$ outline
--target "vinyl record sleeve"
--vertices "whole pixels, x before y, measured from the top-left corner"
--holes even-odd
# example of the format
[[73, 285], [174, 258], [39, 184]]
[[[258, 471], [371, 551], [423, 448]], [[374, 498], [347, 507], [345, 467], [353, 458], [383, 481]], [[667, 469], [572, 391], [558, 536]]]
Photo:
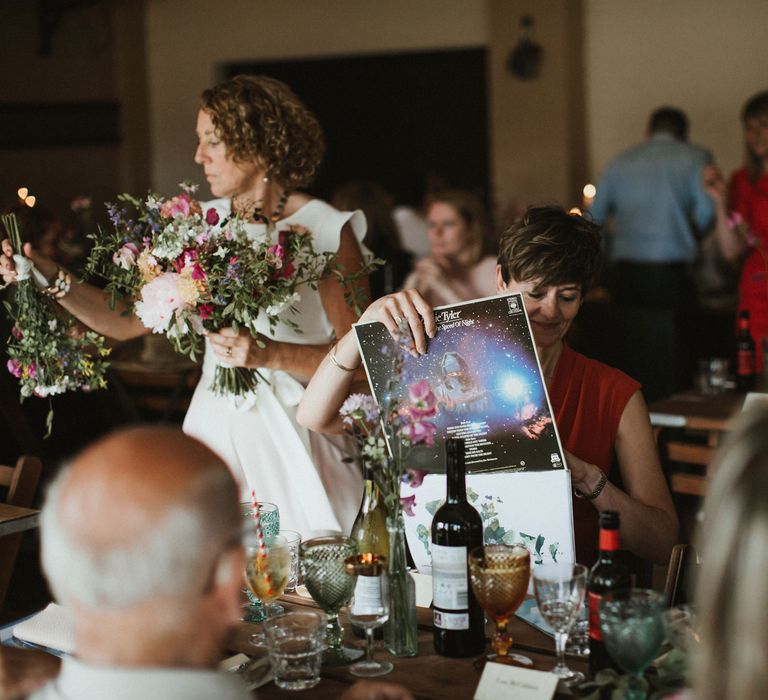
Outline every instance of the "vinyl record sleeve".
[[[416, 446], [411, 453], [408, 467], [440, 473], [445, 470], [445, 438], [464, 437], [466, 446], [465, 460], [467, 473], [561, 470], [566, 468], [560, 441], [521, 295], [513, 293], [434, 308], [437, 332], [429, 341], [427, 353], [417, 357], [406, 353], [400, 379], [389, 387], [395, 395], [406, 397], [409, 386], [419, 380], [427, 380], [438, 401], [438, 415], [431, 421], [438, 426], [434, 447]], [[393, 356], [397, 349], [396, 343], [382, 323], [355, 324], [356, 334], [371, 390], [379, 405], [383, 404], [393, 372]]]

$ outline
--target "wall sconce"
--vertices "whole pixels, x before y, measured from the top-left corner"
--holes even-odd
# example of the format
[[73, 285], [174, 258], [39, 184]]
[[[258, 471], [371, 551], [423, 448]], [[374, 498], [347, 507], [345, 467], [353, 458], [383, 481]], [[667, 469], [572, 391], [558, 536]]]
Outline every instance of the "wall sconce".
[[507, 60], [507, 69], [520, 80], [535, 80], [539, 74], [543, 57], [543, 48], [537, 43], [530, 39], [529, 34], [534, 23], [533, 18], [525, 14], [520, 21], [521, 36], [515, 47], [511, 51]]

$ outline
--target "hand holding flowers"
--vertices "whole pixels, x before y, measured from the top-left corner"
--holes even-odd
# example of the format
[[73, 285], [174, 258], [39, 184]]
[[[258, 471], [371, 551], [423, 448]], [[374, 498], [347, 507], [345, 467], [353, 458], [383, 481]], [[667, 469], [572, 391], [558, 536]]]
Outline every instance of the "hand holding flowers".
[[[357, 305], [350, 282], [369, 273], [372, 262], [353, 275], [345, 277], [335, 266], [334, 254], [315, 252], [309, 230], [294, 224], [260, 240], [250, 236], [243, 219], [211, 207], [204, 212], [199, 202], [193, 198], [194, 187], [182, 184], [183, 192], [165, 201], [152, 193], [144, 202], [125, 194], [118, 198], [124, 205], [110, 207], [113, 229], [92, 237], [95, 243], [86, 272], [105, 281], [113, 309], [118, 299], [125, 299], [144, 325], [154, 332], [165, 334], [177, 350], [195, 359], [203, 346], [203, 336], [214, 330], [233, 338], [247, 333], [258, 349], [266, 349], [265, 335], [257, 333], [257, 318], [262, 332], [273, 333], [278, 323], [286, 324], [297, 332], [302, 332], [290, 314], [295, 313], [304, 285], [315, 289], [319, 281], [333, 274], [344, 284], [348, 303]], [[217, 392], [239, 396], [253, 390], [263, 377], [254, 369], [234, 365], [247, 362], [245, 357], [234, 357], [232, 342], [225, 349], [226, 365], [218, 365], [212, 389]]]
[[[38, 289], [34, 280], [35, 268], [25, 255], [18, 223], [14, 215], [6, 215], [1, 218], [13, 252], [26, 271], [18, 269], [14, 277], [17, 282], [13, 303], [3, 302], [13, 326], [7, 342], [7, 370], [20, 381], [20, 400], [33, 396], [43, 398], [73, 390], [94, 390], [106, 387], [105, 372], [108, 365], [105, 360], [110, 350], [104, 346], [104, 338], [93, 332], [81, 332], [73, 318]], [[53, 412], [51, 405], [46, 422], [48, 438], [52, 430]]]

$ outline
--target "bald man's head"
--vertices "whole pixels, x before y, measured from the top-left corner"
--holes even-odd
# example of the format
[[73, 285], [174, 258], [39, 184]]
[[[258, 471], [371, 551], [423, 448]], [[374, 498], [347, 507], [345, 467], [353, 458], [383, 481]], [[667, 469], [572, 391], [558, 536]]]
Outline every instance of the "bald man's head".
[[204, 585], [217, 554], [236, 536], [239, 523], [238, 490], [227, 468], [216, 455], [200, 443], [175, 428], [141, 427], [118, 431], [94, 443], [76, 456], [51, 484], [42, 517], [42, 563], [55, 594], [63, 603], [74, 602], [93, 608], [121, 608], [164, 595], [180, 595], [199, 591]]

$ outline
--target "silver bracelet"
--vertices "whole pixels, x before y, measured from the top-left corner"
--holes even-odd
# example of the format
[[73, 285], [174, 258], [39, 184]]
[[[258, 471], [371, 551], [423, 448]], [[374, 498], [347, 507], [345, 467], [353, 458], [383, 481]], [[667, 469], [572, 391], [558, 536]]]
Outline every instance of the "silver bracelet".
[[338, 343], [334, 343], [329, 352], [329, 355], [332, 362], [337, 368], [346, 372], [352, 372], [356, 371], [356, 368], [350, 368], [344, 365], [336, 358], [335, 351]]
[[594, 490], [588, 493], [583, 493], [574, 487], [573, 490], [574, 496], [590, 501], [596, 499], [602, 492], [608, 481], [606, 474], [601, 471], [601, 476]]

